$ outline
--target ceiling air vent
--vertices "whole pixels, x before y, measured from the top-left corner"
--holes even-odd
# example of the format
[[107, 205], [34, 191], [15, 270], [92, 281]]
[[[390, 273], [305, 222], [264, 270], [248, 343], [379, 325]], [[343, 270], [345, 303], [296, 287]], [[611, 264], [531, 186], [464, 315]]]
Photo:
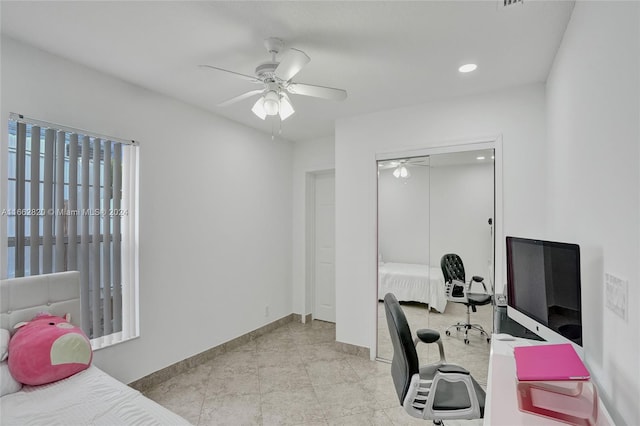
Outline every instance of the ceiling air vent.
[[504, 4], [505, 7], [510, 6], [517, 4], [523, 4], [523, 0], [503, 0]]

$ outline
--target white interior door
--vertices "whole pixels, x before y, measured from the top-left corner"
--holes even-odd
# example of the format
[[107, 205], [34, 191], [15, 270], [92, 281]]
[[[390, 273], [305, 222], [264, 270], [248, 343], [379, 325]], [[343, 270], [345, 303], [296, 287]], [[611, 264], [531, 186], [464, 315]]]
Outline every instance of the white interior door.
[[318, 174], [315, 177], [315, 223], [314, 227], [315, 241], [314, 281], [315, 285], [314, 310], [314, 318], [325, 321], [335, 322], [335, 207], [335, 177], [334, 172]]

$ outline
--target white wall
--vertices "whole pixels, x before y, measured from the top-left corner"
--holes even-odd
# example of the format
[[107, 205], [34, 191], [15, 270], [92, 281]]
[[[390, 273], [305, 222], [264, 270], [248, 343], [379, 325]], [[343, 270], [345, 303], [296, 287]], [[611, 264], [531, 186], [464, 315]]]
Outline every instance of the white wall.
[[[640, 8], [638, 2], [577, 2], [547, 83], [547, 96], [549, 197], [545, 205], [548, 212], [551, 238], [579, 243], [581, 247], [583, 323], [585, 357], [616, 424], [640, 425], [640, 332], [640, 273], [638, 269], [640, 254], [640, 148]], [[606, 308], [603, 273], [610, 273], [629, 281], [628, 320], [623, 320]]]
[[458, 253], [464, 262], [467, 281], [475, 274], [484, 277], [488, 289], [493, 247], [491, 229], [487, 220], [494, 217], [494, 174], [493, 163], [475, 164], [455, 165], [430, 168], [431, 186], [430, 190], [431, 208], [430, 238], [431, 242], [431, 265], [440, 266], [440, 258], [447, 253]]
[[295, 142], [293, 150], [293, 183], [292, 254], [293, 312], [305, 315], [312, 312], [312, 293], [306, 278], [306, 220], [307, 198], [307, 186], [309, 174], [334, 169], [334, 137], [329, 137], [300, 142]]
[[429, 226], [430, 222], [429, 215], [430, 202], [429, 183], [429, 168], [425, 166], [406, 166], [411, 174], [410, 178], [406, 179], [397, 178], [393, 176], [394, 169], [388, 169], [380, 170], [378, 181], [378, 250], [384, 262], [423, 264], [429, 264]]
[[[540, 209], [546, 199], [546, 189], [544, 87], [542, 83], [488, 94], [454, 99], [338, 120], [336, 126], [336, 276], [337, 340], [375, 350], [376, 332], [376, 173], [376, 153], [401, 151], [407, 149], [451, 145], [463, 141], [502, 134], [504, 186], [504, 234], [520, 235], [526, 232], [541, 233], [546, 227], [545, 218]], [[502, 291], [501, 286], [496, 282], [496, 291]]]
[[[2, 134], [6, 136], [8, 112], [18, 112], [32, 117], [140, 142], [140, 338], [95, 352], [96, 364], [119, 379], [128, 382], [255, 329], [292, 312], [291, 295], [292, 143], [284, 141], [272, 141], [271, 137], [196, 108], [102, 74], [3, 37], [2, 42], [2, 87], [1, 110]], [[2, 169], [1, 201], [5, 203], [6, 169]], [[0, 152], [6, 153], [6, 139], [3, 135]], [[264, 317], [267, 303], [270, 307], [270, 317]]]

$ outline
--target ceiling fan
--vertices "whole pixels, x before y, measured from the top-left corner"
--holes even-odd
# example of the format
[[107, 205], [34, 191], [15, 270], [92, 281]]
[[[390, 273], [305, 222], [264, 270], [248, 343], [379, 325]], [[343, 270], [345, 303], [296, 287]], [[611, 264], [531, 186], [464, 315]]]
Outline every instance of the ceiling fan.
[[275, 58], [285, 45], [280, 38], [267, 38], [264, 43], [267, 50], [271, 55], [271, 60], [258, 65], [255, 70], [255, 76], [248, 75], [210, 65], [199, 65], [203, 67], [213, 69], [231, 74], [235, 76], [263, 86], [259, 89], [249, 91], [220, 103], [218, 106], [226, 106], [254, 96], [261, 95], [252, 108], [252, 112], [263, 120], [268, 116], [279, 116], [281, 120], [285, 120], [295, 112], [293, 106], [287, 93], [339, 101], [347, 98], [347, 92], [343, 89], [293, 82], [293, 78], [310, 60], [309, 56], [301, 50], [290, 48], [280, 56], [279, 61]]
[[378, 168], [381, 170], [391, 169], [395, 169], [402, 166], [408, 166], [412, 167], [421, 166], [428, 166], [429, 164], [428, 157], [410, 157], [412, 158], [396, 159], [384, 161], [378, 161]]

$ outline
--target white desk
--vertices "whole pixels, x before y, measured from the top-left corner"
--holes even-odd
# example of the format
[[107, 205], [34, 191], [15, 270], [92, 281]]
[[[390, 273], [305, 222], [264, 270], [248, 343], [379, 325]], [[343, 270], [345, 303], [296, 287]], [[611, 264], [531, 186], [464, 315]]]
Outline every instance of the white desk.
[[[487, 392], [485, 404], [484, 426], [510, 426], [523, 425], [527, 426], [540, 425], [566, 425], [566, 423], [556, 421], [540, 416], [520, 411], [518, 405], [516, 386], [515, 360], [513, 352], [513, 347], [545, 343], [519, 338], [512, 340], [504, 340], [492, 339], [488, 375]], [[600, 399], [597, 426], [614, 426], [613, 421]]]

